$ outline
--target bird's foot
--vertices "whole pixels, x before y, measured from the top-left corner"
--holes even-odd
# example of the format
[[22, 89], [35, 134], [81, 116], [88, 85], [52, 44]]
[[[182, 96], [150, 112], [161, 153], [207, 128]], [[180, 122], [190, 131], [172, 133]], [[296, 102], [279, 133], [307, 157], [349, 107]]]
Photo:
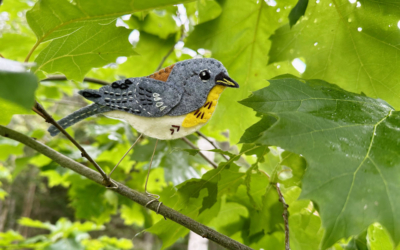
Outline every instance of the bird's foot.
[[160, 205], [161, 207], [162, 202], [159, 201], [160, 196], [156, 194], [152, 194], [146, 191], [145, 190], [146, 196], [147, 196], [151, 198], [153, 198], [153, 199], [146, 203], [145, 207], [146, 207], [150, 204], [155, 201], [159, 202], [159, 204], [158, 204], [156, 212], [159, 213]]
[[[118, 184], [113, 181], [114, 180], [109, 179], [108, 182], [109, 182], [107, 186], [105, 187], [108, 189], [115, 189], [115, 190], [119, 188]], [[105, 182], [107, 182], [107, 180], [102, 180]]]

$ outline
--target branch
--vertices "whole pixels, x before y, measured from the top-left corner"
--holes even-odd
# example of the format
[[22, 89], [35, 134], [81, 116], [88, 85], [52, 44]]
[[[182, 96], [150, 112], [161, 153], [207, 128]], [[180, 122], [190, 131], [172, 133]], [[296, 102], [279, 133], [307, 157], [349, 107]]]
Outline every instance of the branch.
[[279, 183], [278, 182], [275, 186], [279, 196], [279, 200], [283, 205], [283, 213], [282, 215], [284, 220], [285, 228], [285, 250], [290, 250], [289, 230], [289, 226], [288, 215], [289, 217], [288, 208], [289, 206], [287, 205], [280, 189]]
[[[217, 165], [217, 164], [207, 157], [202, 153], [199, 151], [199, 155], [203, 158], [215, 168], [219, 167]], [[181, 138], [184, 142], [188, 144], [191, 148], [199, 150], [200, 149], [196, 147], [196, 146], [185, 137]]]
[[[52, 75], [40, 81], [61, 81], [68, 80], [65, 75]], [[111, 84], [109, 82], [94, 78], [86, 77], [82, 80], [85, 82], [89, 82], [102, 85], [107, 85]]]
[[[106, 186], [103, 181], [103, 177], [95, 171], [73, 160], [58, 152], [39, 142], [34, 139], [8, 128], [0, 125], [0, 135], [20, 142], [46, 156], [62, 166], [68, 168], [81, 175], [101, 185]], [[188, 217], [162, 204], [158, 212], [163, 216], [187, 228], [203, 237], [207, 238], [228, 249], [241, 250], [250, 250], [252, 249], [224, 235], [219, 233]], [[117, 187], [111, 190], [118, 193], [143, 206], [153, 199], [143, 194], [129, 188], [120, 183], [117, 183]], [[158, 206], [158, 202], [152, 202], [146, 207], [156, 212]]]
[[98, 171], [103, 177], [103, 179], [107, 187], [116, 186], [110, 180], [110, 179], [107, 175], [102, 169], [89, 155], [77, 141], [67, 133], [63, 127], [59, 125], [45, 109], [44, 109], [36, 100], [33, 108], [32, 108], [34, 112], [35, 112], [39, 115], [45, 119], [45, 121], [53, 125], [73, 143], [81, 152], [81, 156], [86, 158], [89, 162], [91, 162]]
[[[210, 143], [215, 149], [219, 149], [215, 143], [209, 139], [209, 138], [199, 131], [195, 132], [201, 137]], [[227, 156], [221, 153], [222, 157], [226, 160], [228, 161], [229, 159]]]

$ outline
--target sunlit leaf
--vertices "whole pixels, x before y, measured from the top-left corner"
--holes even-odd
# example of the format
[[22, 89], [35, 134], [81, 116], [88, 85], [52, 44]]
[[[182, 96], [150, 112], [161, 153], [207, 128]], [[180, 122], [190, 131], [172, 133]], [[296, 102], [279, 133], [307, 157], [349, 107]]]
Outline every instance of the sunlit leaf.
[[79, 0], [73, 2], [53, 0], [42, 0], [37, 2], [33, 8], [27, 14], [27, 19], [31, 28], [32, 28], [38, 38], [39, 43], [57, 38], [61, 38], [74, 32], [89, 23], [108, 23], [117, 17], [135, 12], [153, 9], [185, 2], [184, 0], [160, 0], [138, 1], [128, 0], [130, 1], [121, 0], [109, 2], [105, 2], [98, 0], [91, 1]]
[[[55, 39], [39, 54], [35, 61], [37, 65], [33, 69], [34, 72], [43, 71], [50, 73], [60, 72], [66, 75], [68, 79], [81, 80], [92, 67], [99, 67], [115, 61], [118, 56], [129, 56], [134, 54], [132, 46], [128, 41], [128, 37], [131, 31], [121, 27], [115, 27], [114, 22], [97, 22], [91, 22], [77, 29], [71, 34], [66, 35], [61, 39]], [[70, 65], [67, 67], [64, 65]]]
[[139, 55], [128, 58], [127, 62], [123, 63], [117, 70], [118, 73], [123, 75], [126, 77], [139, 77], [149, 75], [155, 72], [162, 59], [173, 46], [175, 42], [175, 38], [171, 37], [165, 40], [141, 31], [140, 35], [140, 39], [135, 49], [135, 50]]
[[296, 23], [300, 18], [300, 17], [304, 15], [306, 11], [308, 3], [308, 0], [299, 0], [295, 6], [291, 11], [289, 15], [289, 23], [290, 27], [291, 27], [296, 24]]

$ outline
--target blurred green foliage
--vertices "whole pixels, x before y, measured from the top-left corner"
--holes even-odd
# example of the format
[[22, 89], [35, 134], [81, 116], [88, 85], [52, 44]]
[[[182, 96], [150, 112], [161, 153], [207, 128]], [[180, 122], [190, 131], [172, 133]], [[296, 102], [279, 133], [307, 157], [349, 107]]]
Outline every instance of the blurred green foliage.
[[[292, 250], [333, 249], [392, 249], [398, 245], [400, 234], [398, 185], [400, 160], [396, 155], [399, 127], [397, 114], [392, 107], [398, 108], [397, 66], [399, 5], [392, 1], [352, 1], [342, 0], [309, 2], [304, 14], [306, 1], [285, 0], [245, 1], [213, 0], [139, 0], [100, 1], [96, 0], [4, 0], [0, 8], [0, 57], [0, 124], [28, 135], [69, 157], [88, 166], [92, 167], [64, 136], [50, 137], [44, 119], [28, 111], [35, 98], [57, 120], [88, 104], [76, 91], [86, 88], [100, 88], [98, 84], [82, 80], [87, 76], [110, 82], [119, 79], [149, 75], [158, 69], [186, 59], [210, 56], [221, 61], [240, 86], [239, 91], [225, 90], [211, 122], [200, 130], [220, 148], [204, 152], [218, 164], [215, 170], [194, 150], [180, 140], [159, 142], [149, 180], [148, 191], [159, 194], [164, 204], [226, 235], [255, 249], [284, 249], [285, 236], [282, 204], [275, 187], [279, 185], [289, 209], [290, 244]], [[138, 249], [187, 249], [187, 237], [189, 230], [118, 195], [57, 164], [20, 143], [0, 137], [0, 249], [15, 249]], [[110, 171], [139, 135], [129, 125], [120, 121], [99, 116], [89, 118], [67, 129], [106, 172]], [[144, 136], [113, 174], [113, 178], [133, 189], [143, 192], [149, 161], [156, 141]], [[187, 138], [201, 148], [213, 148], [206, 140], [195, 134]], [[65, 75], [68, 80], [43, 80], [53, 74]], [[321, 78], [310, 82], [295, 76]], [[223, 249], [210, 243], [210, 249]], [[297, 2], [300, 10], [292, 11]]]

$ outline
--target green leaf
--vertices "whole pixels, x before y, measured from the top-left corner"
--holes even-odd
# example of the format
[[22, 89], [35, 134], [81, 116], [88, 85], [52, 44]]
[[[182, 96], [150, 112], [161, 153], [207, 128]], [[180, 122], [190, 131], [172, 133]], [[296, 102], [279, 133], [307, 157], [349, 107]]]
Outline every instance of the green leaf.
[[176, 33], [179, 29], [174, 19], [174, 17], [176, 18], [177, 7], [173, 6], [164, 9], [154, 10], [149, 12], [143, 19], [141, 17], [143, 13], [136, 14], [131, 16], [131, 19], [127, 22], [130, 28], [139, 30], [159, 37], [162, 39], [166, 39], [172, 34]]
[[367, 237], [368, 249], [373, 250], [379, 250], [394, 249], [393, 244], [386, 230], [379, 224], [378, 223], [374, 223], [368, 228]]
[[282, 153], [282, 161], [280, 164], [282, 168], [278, 176], [279, 180], [279, 183], [281, 183], [285, 185], [285, 187], [298, 186], [302, 187], [301, 186], [301, 181], [305, 172], [306, 168], [306, 162], [304, 158], [296, 154], [289, 152], [286, 151]]
[[231, 192], [236, 189], [238, 185], [240, 185], [243, 180], [244, 174], [239, 172], [239, 167], [233, 163], [233, 157], [228, 163], [224, 163], [220, 164], [218, 168], [209, 171], [203, 175], [201, 179], [192, 179], [183, 183], [178, 186], [178, 191], [188, 202], [190, 198], [198, 198], [202, 190], [207, 190], [207, 195], [203, 199], [202, 207], [199, 212], [203, 212], [203, 211], [212, 207], [217, 201], [217, 197], [227, 192]]
[[[197, 50], [201, 48], [210, 50], [212, 53], [212, 57], [221, 61], [227, 69], [231, 77], [240, 84], [240, 89], [227, 89], [221, 96], [218, 106], [211, 120], [204, 129], [211, 131], [224, 131], [229, 129], [230, 138], [232, 142], [237, 142], [241, 135], [243, 130], [256, 120], [253, 114], [236, 102], [247, 96], [249, 92], [258, 89], [267, 85], [266, 79], [285, 72], [296, 73], [290, 64], [272, 65], [267, 66], [268, 60], [268, 53], [271, 43], [268, 39], [281, 24], [278, 18], [286, 18], [289, 10], [286, 6], [295, 2], [291, 0], [278, 1], [276, 6], [268, 6], [265, 1], [255, 1], [251, 0], [237, 1], [231, 1], [223, 0], [218, 2], [222, 8], [222, 13], [215, 19], [208, 22], [197, 25], [194, 30], [188, 37], [185, 46]], [[279, 7], [280, 11], [276, 11]]]
[[308, 3], [308, 0], [299, 0], [295, 7], [292, 9], [289, 15], [289, 23], [290, 27], [291, 27], [296, 24], [300, 17], [304, 15], [306, 11]]
[[99, 22], [103, 24], [108, 23], [117, 17], [136, 12], [178, 4], [189, 0], [156, 0], [140, 1], [128, 0], [130, 1], [121, 0], [106, 2], [99, 0], [90, 1], [82, 0], [77, 0], [73, 2], [62, 0], [42, 0], [37, 2], [33, 8], [26, 14], [27, 19], [30, 26], [37, 36], [39, 43], [57, 38], [61, 38], [65, 36], [70, 36], [72, 40], [76, 37], [70, 34], [76, 32], [84, 26]]
[[400, 241], [400, 200], [396, 195], [400, 188], [399, 177], [400, 157], [396, 154], [400, 149], [399, 131], [400, 125], [400, 114], [383, 101], [344, 91], [336, 86], [320, 80], [306, 80], [288, 78], [271, 80], [271, 86], [257, 91], [250, 97], [240, 102], [266, 116], [274, 116], [278, 121], [270, 127], [257, 131], [253, 128], [246, 133], [262, 134], [257, 140], [254, 136], [247, 137], [246, 142], [260, 143], [266, 145], [275, 145], [297, 154], [301, 154], [307, 161], [308, 167], [303, 179], [303, 188], [301, 198], [310, 199], [318, 205], [323, 224], [326, 230], [322, 242], [322, 248], [327, 248], [342, 238], [360, 234], [372, 223], [379, 222], [386, 228], [396, 244]]
[[0, 232], [0, 246], [6, 247], [11, 245], [12, 243], [12, 242], [24, 240], [24, 237], [17, 232], [16, 232], [12, 230], [8, 230], [7, 232]]
[[60, 72], [66, 75], [68, 79], [82, 80], [86, 73], [93, 67], [100, 67], [115, 61], [118, 56], [129, 56], [134, 54], [132, 46], [128, 41], [128, 37], [131, 31], [123, 27], [115, 27], [115, 22], [97, 22], [89, 22], [62, 38], [53, 40], [38, 56], [35, 61], [37, 65], [32, 69], [36, 73], [39, 71], [44, 71], [48, 73]]
[[301, 189], [297, 187], [294, 187], [284, 191], [285, 202], [289, 205], [288, 212], [289, 210], [289, 219], [290, 241], [291, 249], [296, 250], [320, 250], [319, 246], [323, 235], [323, 231], [321, 227], [321, 220], [319, 216], [315, 213], [313, 209], [310, 209], [310, 200], [297, 200], [300, 194]]
[[352, 237], [348, 243], [346, 244], [348, 245], [343, 246], [345, 250], [369, 250], [369, 247], [368, 249], [366, 239], [367, 235], [367, 231], [364, 231], [364, 232], [357, 236]]
[[222, 13], [222, 9], [221, 7], [216, 1], [212, 0], [197, 0], [198, 18], [199, 19], [198, 23], [203, 23], [211, 20], [216, 18]]
[[19, 34], [21, 33], [3, 33], [1, 37], [0, 38], [0, 50], [2, 55], [6, 58], [21, 61], [23, 61], [28, 53], [29, 53], [30, 48], [35, 44], [35, 37], [33, 34], [29, 35], [25, 33]]
[[117, 70], [117, 73], [123, 75], [127, 77], [140, 77], [148, 75], [154, 73], [160, 63], [162, 59], [167, 53], [175, 44], [175, 38], [173, 37], [168, 38], [167, 40], [161, 39], [153, 35], [148, 34], [144, 32], [140, 32], [140, 39], [135, 49], [139, 56], [130, 57], [126, 62], [120, 65]]
[[115, 204], [110, 203], [106, 198], [106, 190], [104, 187], [97, 184], [94, 184], [88, 180], [85, 180], [78, 176], [75, 175], [70, 177], [71, 183], [71, 187], [68, 191], [68, 194], [71, 200], [72, 200], [71, 205], [75, 210], [75, 214], [77, 218], [88, 219], [92, 220], [100, 224], [110, 221], [110, 216], [116, 212], [116, 208]]
[[18, 220], [18, 223], [23, 226], [29, 227], [38, 228], [44, 229], [51, 230], [55, 227], [54, 226], [47, 222], [44, 222], [44, 223], [38, 220], [33, 220], [29, 218], [25, 217], [22, 217], [22, 218]]
[[36, 77], [30, 73], [20, 72], [0, 71], [0, 99], [5, 100], [12, 102], [15, 106], [20, 106], [28, 110], [30, 110], [34, 103], [35, 91], [38, 85]]
[[144, 224], [145, 219], [143, 214], [141, 210], [141, 208], [138, 204], [134, 203], [129, 206], [125, 205], [122, 205], [121, 210], [120, 208], [121, 218], [125, 220], [124, 221], [126, 225], [132, 225], [134, 224], [139, 226], [143, 226]]
[[272, 46], [269, 55], [269, 63], [283, 61], [301, 57], [305, 59], [306, 67], [304, 78], [317, 78], [336, 83], [341, 87], [349, 91], [358, 93], [362, 92], [369, 96], [382, 98], [388, 102], [396, 108], [400, 107], [400, 90], [398, 84], [400, 63], [397, 59], [400, 35], [397, 24], [400, 17], [400, 3], [387, 0], [379, 1], [368, 0], [362, 1], [355, 1], [340, 0], [336, 1], [311, 1], [305, 17], [291, 29], [287, 24], [278, 29], [271, 38]]

